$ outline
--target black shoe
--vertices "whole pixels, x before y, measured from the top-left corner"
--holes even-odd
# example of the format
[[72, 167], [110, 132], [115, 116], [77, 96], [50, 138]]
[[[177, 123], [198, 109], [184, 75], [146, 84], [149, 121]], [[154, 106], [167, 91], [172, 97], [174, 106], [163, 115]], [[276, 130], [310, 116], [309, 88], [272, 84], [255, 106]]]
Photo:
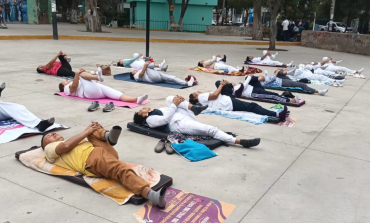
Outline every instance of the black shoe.
[[114, 110], [115, 108], [114, 103], [113, 102], [109, 102], [108, 105], [107, 103], [103, 109], [103, 112], [110, 112]]
[[3, 82], [0, 87], [0, 96], [1, 98], [1, 94], [4, 89], [5, 89], [6, 85], [6, 84], [7, 83]]
[[221, 61], [225, 62], [226, 64], [226, 55], [224, 55], [223, 59]]
[[283, 122], [285, 122], [286, 121], [287, 113], [288, 115], [287, 110], [288, 112], [287, 106], [284, 105], [284, 110], [283, 111], [278, 114], [280, 115], [278, 115], [280, 120]]
[[99, 107], [99, 102], [97, 101], [93, 101], [91, 105], [88, 107], [88, 111], [90, 112], [95, 111], [98, 109], [99, 109], [100, 105]]
[[272, 123], [276, 124], [281, 122], [281, 120], [279, 118], [271, 117], [267, 119], [269, 120], [265, 121], [268, 123]]
[[244, 148], [248, 148], [253, 147], [259, 145], [260, 141], [260, 138], [256, 138], [251, 140], [242, 139], [241, 138], [240, 143]]
[[200, 114], [200, 113], [208, 108], [208, 105], [204, 106], [200, 105], [194, 105], [193, 107], [192, 105], [191, 112], [192, 110], [195, 116], [196, 116]]
[[47, 120], [43, 120], [35, 127], [41, 132], [43, 132], [48, 128], [54, 124], [55, 120], [55, 118], [53, 117]]
[[239, 71], [243, 73], [244, 73], [244, 65], [241, 70]]

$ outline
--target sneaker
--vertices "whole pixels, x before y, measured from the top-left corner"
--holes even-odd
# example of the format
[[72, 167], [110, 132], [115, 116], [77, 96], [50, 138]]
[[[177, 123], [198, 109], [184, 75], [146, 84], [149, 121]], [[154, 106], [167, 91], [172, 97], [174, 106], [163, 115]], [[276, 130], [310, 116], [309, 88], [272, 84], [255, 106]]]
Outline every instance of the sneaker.
[[164, 151], [165, 149], [165, 145], [166, 141], [165, 139], [161, 139], [156, 146], [154, 150], [156, 153], [160, 153]]
[[240, 71], [242, 73], [244, 73], [245, 67], [244, 69], [244, 65]]
[[208, 108], [208, 105], [205, 106], [193, 105], [191, 109], [191, 110], [194, 114], [196, 116], [200, 114], [200, 113]]
[[97, 70], [98, 74], [96, 75], [98, 75], [98, 79], [100, 82], [104, 82], [104, 79], [101, 67], [98, 67]]
[[260, 141], [260, 138], [256, 138], [251, 140], [242, 139], [241, 138], [240, 143], [244, 148], [248, 148], [253, 147], [259, 145]]
[[3, 82], [0, 87], [0, 98], [1, 96], [2, 91], [6, 88], [6, 84], [7, 83]]
[[336, 87], [338, 87], [339, 86], [337, 82], [335, 81], [334, 80], [331, 84], [331, 86]]
[[90, 112], [95, 111], [100, 108], [99, 103], [98, 101], [93, 101], [89, 107], [88, 108], [89, 113]]
[[273, 117], [269, 117], [266, 122], [268, 123], [272, 123], [277, 124], [281, 122], [282, 121], [278, 118]]
[[224, 55], [222, 60], [225, 64], [226, 62], [226, 57], [227, 59], [226, 55]]
[[320, 96], [324, 96], [328, 91], [328, 89], [322, 89], [324, 90], [319, 90], [318, 93]]
[[165, 72], [167, 71], [168, 67], [168, 65], [167, 65], [163, 67], [162, 68], [161, 70]]
[[67, 61], [70, 63], [71, 62], [71, 58], [67, 57]]
[[43, 132], [55, 123], [55, 118], [53, 117], [47, 120], [43, 120], [35, 127], [41, 132]]
[[110, 102], [104, 106], [103, 111], [104, 112], [110, 112], [114, 110], [115, 108], [114, 103], [112, 102]]
[[360, 74], [360, 78], [365, 79], [367, 78], [362, 74]]
[[170, 155], [175, 153], [175, 151], [172, 146], [171, 142], [167, 141], [165, 144], [165, 147], [166, 153]]
[[284, 107], [283, 111], [282, 111], [278, 114], [278, 118], [283, 122], [287, 121], [286, 120], [287, 114], [287, 110], [288, 112], [287, 106], [284, 105]]
[[299, 104], [300, 100], [299, 96], [300, 95], [296, 94], [295, 95], [296, 104]]
[[360, 74], [356, 73], [352, 76], [354, 77], [359, 78], [361, 77]]

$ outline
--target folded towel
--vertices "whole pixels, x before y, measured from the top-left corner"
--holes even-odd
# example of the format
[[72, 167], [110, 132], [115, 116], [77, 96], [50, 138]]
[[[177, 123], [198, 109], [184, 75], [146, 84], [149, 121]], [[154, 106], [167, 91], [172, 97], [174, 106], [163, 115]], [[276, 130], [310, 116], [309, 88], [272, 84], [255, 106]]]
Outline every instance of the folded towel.
[[[47, 174], [52, 175], [61, 175], [74, 176], [81, 175], [81, 173], [58, 166], [51, 163], [47, 161], [44, 151], [40, 148], [21, 154], [19, 160], [26, 166], [37, 171]], [[134, 194], [119, 182], [118, 181], [104, 178], [96, 178], [84, 176], [83, 177], [87, 184], [91, 186], [94, 190], [103, 195], [110, 198], [115, 201], [120, 205], [125, 204]], [[136, 174], [145, 180], [149, 182], [151, 187], [155, 185], [159, 182], [161, 174], [157, 171], [140, 165], [131, 164], [133, 169]]]
[[186, 159], [194, 162], [199, 161], [217, 156], [217, 154], [204, 145], [193, 141], [194, 140], [187, 140], [183, 143], [178, 143], [180, 144], [172, 143], [172, 145], [173, 149], [181, 156]]

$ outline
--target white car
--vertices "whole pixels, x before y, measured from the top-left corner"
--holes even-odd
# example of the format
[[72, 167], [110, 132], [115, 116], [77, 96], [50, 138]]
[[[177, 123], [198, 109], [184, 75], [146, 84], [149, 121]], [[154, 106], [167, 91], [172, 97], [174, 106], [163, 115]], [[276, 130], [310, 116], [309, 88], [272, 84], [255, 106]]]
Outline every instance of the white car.
[[[346, 25], [344, 23], [340, 22], [333, 22], [334, 26], [334, 30], [337, 32], [339, 32], [344, 33], [346, 29]], [[331, 22], [328, 22], [326, 26], [322, 26], [320, 27], [320, 31], [327, 31], [328, 29], [329, 23]], [[347, 27], [347, 32], [351, 32], [352, 31], [352, 27]]]

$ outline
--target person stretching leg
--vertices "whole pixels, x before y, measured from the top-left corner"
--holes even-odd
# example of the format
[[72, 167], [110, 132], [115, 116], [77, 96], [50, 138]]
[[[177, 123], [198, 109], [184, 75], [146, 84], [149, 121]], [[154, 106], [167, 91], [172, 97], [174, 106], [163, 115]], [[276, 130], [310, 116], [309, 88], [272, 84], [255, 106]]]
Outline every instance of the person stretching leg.
[[203, 60], [199, 62], [198, 61], [198, 66], [201, 67], [213, 69], [218, 70], [226, 70], [229, 72], [234, 73], [243, 73], [244, 71], [244, 67], [241, 68], [243, 69], [238, 69], [224, 63], [226, 62], [223, 61], [226, 61], [226, 57], [225, 54], [223, 60], [220, 55], [216, 55], [218, 56], [213, 56], [212, 59], [208, 60]]
[[199, 82], [195, 81], [194, 77], [191, 77], [189, 81], [185, 81], [176, 77], [177, 76], [169, 75], [165, 74], [153, 69], [148, 68], [151, 62], [147, 61], [144, 66], [142, 70], [136, 70], [130, 73], [130, 78], [139, 82], [159, 83], [180, 84], [178, 85], [191, 86], [195, 85]]
[[195, 106], [186, 101], [182, 96], [170, 96], [166, 98], [167, 107], [153, 110], [148, 107], [142, 109], [134, 115], [134, 123], [142, 125], [146, 125], [153, 129], [157, 129], [168, 132], [176, 132], [184, 134], [193, 135], [209, 136], [227, 143], [239, 144], [246, 148], [257, 146], [260, 142], [259, 138], [250, 140], [242, 139], [238, 139], [224, 132], [213, 126], [201, 123], [195, 120], [195, 115], [202, 113], [200, 112], [208, 107], [206, 106]]
[[[139, 97], [133, 97], [125, 95], [121, 92], [107, 86], [97, 83], [91, 80], [103, 82], [104, 81], [101, 68], [98, 66], [98, 75], [92, 75], [88, 73], [83, 69], [80, 69], [76, 74], [73, 81], [67, 80], [59, 84], [59, 90], [69, 96], [73, 96], [82, 98], [95, 99], [100, 99], [107, 98], [115, 100], [119, 100], [125, 102], [135, 103], [140, 104], [144, 102], [148, 97], [148, 95], [144, 95]], [[99, 108], [99, 103], [95, 100], [88, 109], [90, 111], [94, 111]], [[103, 111], [110, 111], [114, 109], [113, 102], [107, 104]]]
[[[118, 61], [117, 66], [121, 67], [130, 68], [137, 70], [143, 69], [144, 66], [146, 61], [142, 54], [134, 53], [133, 58], [131, 59], [122, 59]], [[150, 63], [150, 68], [161, 71], [167, 71], [168, 67], [168, 65], [164, 66], [165, 62], [165, 60], [163, 60], [163, 62], [159, 64], [155, 64], [154, 62]]]
[[289, 67], [293, 66], [293, 60], [291, 63], [287, 64], [282, 63], [278, 61], [275, 61], [271, 60], [270, 56], [274, 58], [275, 58], [277, 54], [273, 55], [268, 51], [265, 53], [264, 51], [264, 56], [260, 57], [247, 56], [246, 61], [250, 63], [253, 63], [263, 65], [280, 66], [285, 67]]
[[[72, 71], [72, 67], [71, 66], [67, 60], [67, 55], [61, 51], [47, 64], [45, 65], [41, 65], [35, 70], [39, 73], [45, 73], [51, 75], [61, 76], [66, 77], [74, 77], [76, 73]], [[58, 58], [60, 62], [55, 62]]]
[[[233, 87], [233, 94], [237, 97], [239, 97], [243, 96], [249, 98], [253, 98], [266, 99], [273, 100], [277, 102], [290, 103], [299, 103], [299, 98], [298, 94], [295, 94], [295, 98], [291, 99], [278, 94], [278, 93], [273, 92], [265, 90], [263, 86], [259, 83], [265, 81], [265, 77], [264, 76], [260, 76], [256, 77], [252, 74], [249, 74], [244, 83], [241, 83], [237, 85], [234, 83], [232, 83]], [[217, 89], [222, 81], [217, 81], [216, 84]]]
[[198, 91], [193, 93], [189, 95], [189, 102], [194, 105], [198, 103], [204, 106], [207, 105], [212, 109], [218, 110], [229, 111], [242, 111], [255, 113], [260, 115], [264, 115], [272, 117], [278, 117], [282, 121], [286, 121], [287, 112], [287, 108], [285, 105], [283, 111], [279, 113], [268, 110], [253, 102], [251, 103], [243, 101], [238, 100], [232, 95], [233, 91], [233, 87], [227, 80], [222, 80], [218, 88], [215, 92], [203, 93]]
[[45, 152], [47, 160], [55, 165], [79, 172], [90, 177], [104, 177], [120, 181], [122, 185], [126, 186], [130, 191], [137, 195], [140, 195], [149, 200], [155, 205], [163, 209], [166, 204], [165, 198], [166, 187], [163, 187], [160, 191], [156, 192], [151, 189], [149, 183], [137, 175], [132, 169], [131, 165], [120, 160], [117, 152], [113, 147], [117, 142], [122, 129], [120, 126], [114, 126], [111, 131], [104, 130], [98, 122], [93, 122], [82, 132], [66, 141], [61, 135], [54, 133], [45, 134], [41, 140], [41, 147]]

